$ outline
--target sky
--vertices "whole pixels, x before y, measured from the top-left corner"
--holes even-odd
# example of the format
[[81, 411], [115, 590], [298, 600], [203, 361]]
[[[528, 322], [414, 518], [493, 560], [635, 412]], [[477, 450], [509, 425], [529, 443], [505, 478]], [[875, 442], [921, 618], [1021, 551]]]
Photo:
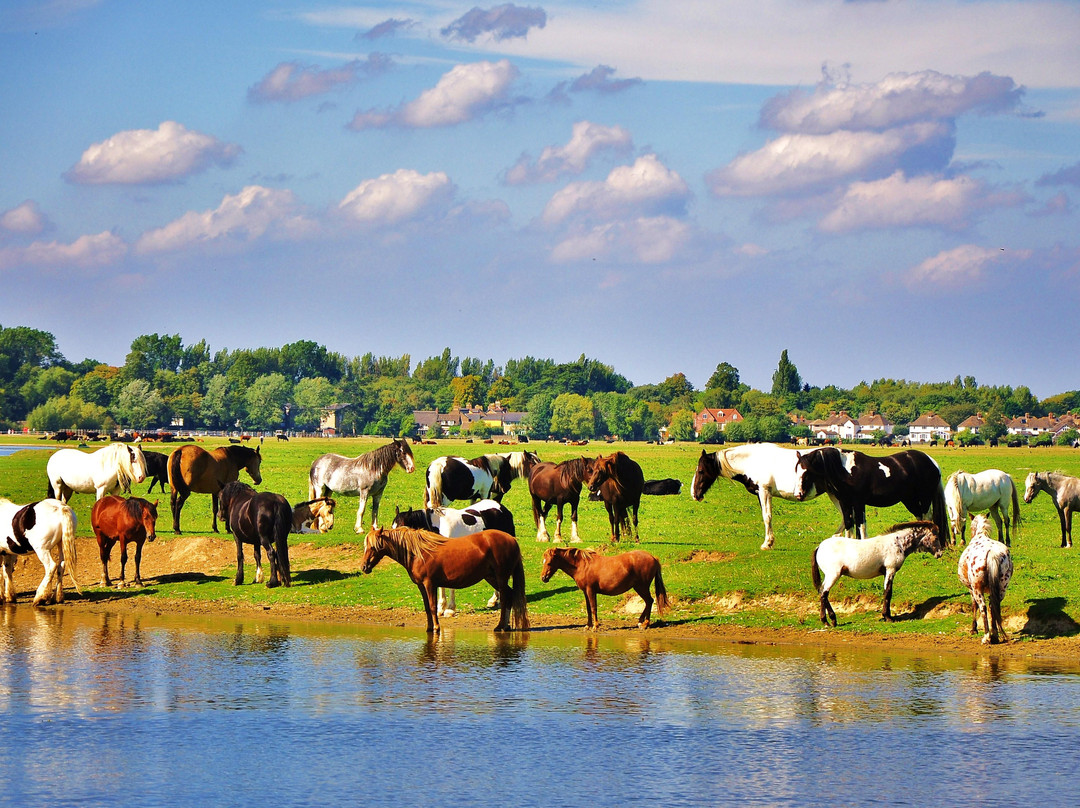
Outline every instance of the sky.
[[385, 3], [248, 0], [148, 3], [137, 0], [6, 0], [0, 7], [0, 158], [0, 324], [50, 330], [66, 357], [122, 364], [132, 340], [143, 333], [180, 334], [187, 345], [206, 338], [213, 351], [312, 340], [347, 356], [411, 354], [414, 363], [443, 351], [503, 362], [527, 356], [573, 362], [581, 353], [611, 365], [635, 384], [657, 383], [680, 371], [700, 390], [720, 361], [735, 365], [745, 383], [766, 391], [784, 349], [808, 384], [849, 386], [881, 377], [936, 382], [971, 375], [981, 384], [1027, 385], [1040, 398], [1080, 387], [1080, 3], [1061, 0], [621, 0], [473, 6], [446, 0]]

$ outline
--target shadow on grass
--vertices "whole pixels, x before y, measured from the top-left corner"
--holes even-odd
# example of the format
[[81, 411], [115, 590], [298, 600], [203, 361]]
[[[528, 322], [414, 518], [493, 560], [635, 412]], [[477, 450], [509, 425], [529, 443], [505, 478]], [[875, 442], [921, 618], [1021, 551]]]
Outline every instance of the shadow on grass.
[[1027, 623], [1019, 630], [1020, 634], [1039, 637], [1051, 637], [1072, 636], [1080, 634], [1080, 624], [1064, 611], [1067, 600], [1063, 597], [1028, 599]]
[[943, 603], [950, 600], [950, 597], [940, 596], [934, 596], [916, 605], [912, 611], [908, 613], [899, 615], [894, 614], [893, 618], [895, 622], [911, 620], [923, 620], [937, 607]]
[[557, 588], [527, 594], [526, 599], [528, 603], [535, 603], [556, 595], [577, 592], [581, 591], [575, 586], [565, 586]]
[[303, 585], [313, 585], [332, 582], [337, 582], [360, 577], [361, 573], [347, 573], [336, 570], [318, 568], [291, 572], [292, 586]]

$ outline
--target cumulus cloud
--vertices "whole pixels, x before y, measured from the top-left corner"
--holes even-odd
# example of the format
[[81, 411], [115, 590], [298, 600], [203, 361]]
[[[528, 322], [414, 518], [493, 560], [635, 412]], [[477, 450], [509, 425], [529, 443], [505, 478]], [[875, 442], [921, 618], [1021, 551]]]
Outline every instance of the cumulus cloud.
[[279, 102], [291, 102], [326, 93], [338, 87], [347, 86], [356, 82], [363, 76], [385, 72], [392, 64], [392, 60], [386, 55], [374, 53], [365, 60], [356, 59], [337, 68], [325, 69], [304, 65], [294, 61], [280, 63], [259, 82], [248, 89], [248, 99], [256, 103]]
[[0, 234], [7, 233], [28, 236], [38, 235], [45, 230], [48, 225], [48, 221], [35, 201], [27, 200], [18, 206], [0, 214]]
[[414, 100], [391, 110], [358, 112], [348, 126], [355, 130], [396, 126], [415, 128], [428, 128], [457, 125], [476, 118], [507, 103], [510, 87], [519, 75], [519, 70], [506, 59], [495, 62], [486, 61], [457, 65], [441, 77], [436, 86], [424, 91]]
[[1037, 180], [1035, 184], [1040, 187], [1064, 185], [1069, 185], [1080, 186], [1080, 162], [1063, 168], [1053, 173], [1043, 175]]
[[633, 165], [617, 167], [604, 181], [571, 183], [552, 196], [541, 216], [546, 224], [557, 224], [573, 216], [588, 219], [610, 219], [640, 216], [672, 215], [683, 212], [690, 196], [689, 188], [680, 175], [664, 166], [655, 155], [649, 154], [638, 158]]
[[131, 130], [120, 132], [104, 141], [92, 145], [83, 154], [79, 162], [63, 175], [70, 182], [80, 184], [153, 184], [175, 181], [206, 170], [215, 164], [222, 167], [230, 165], [242, 151], [238, 145], [225, 143], [211, 136], [191, 130], [174, 121], [165, 121], [155, 130]]
[[940, 253], [924, 261], [912, 269], [909, 275], [909, 281], [914, 284], [923, 282], [940, 285], [957, 286], [980, 279], [989, 267], [1004, 260], [1006, 253], [999, 248], [989, 248], [967, 244]]
[[416, 26], [417, 22], [408, 18], [404, 19], [391, 18], [377, 24], [365, 32], [356, 34], [356, 40], [363, 40], [372, 41], [381, 38], [394, 35], [401, 31], [407, 30]]
[[207, 244], [231, 244], [252, 242], [269, 233], [276, 238], [297, 238], [312, 234], [316, 228], [315, 223], [303, 215], [292, 192], [251, 185], [235, 195], [227, 195], [216, 209], [199, 212], [191, 211], [161, 228], [148, 231], [139, 238], [135, 246], [138, 252], [144, 254], [181, 250], [193, 246]]
[[553, 261], [560, 263], [597, 259], [627, 263], [656, 264], [671, 261], [692, 239], [692, 229], [687, 223], [669, 216], [635, 218], [624, 221], [607, 222], [567, 236], [552, 249], [550, 256]]
[[116, 234], [107, 231], [94, 235], [84, 235], [70, 243], [36, 241], [26, 247], [11, 247], [0, 250], [0, 269], [9, 269], [21, 266], [45, 268], [93, 268], [110, 265], [120, 260], [127, 254], [128, 245]]
[[445, 38], [461, 40], [471, 43], [484, 34], [490, 34], [495, 41], [526, 37], [531, 28], [544, 28], [547, 21], [547, 14], [542, 8], [524, 7], [508, 3], [484, 10], [477, 6], [439, 31]]
[[455, 189], [447, 175], [441, 171], [423, 174], [411, 169], [400, 169], [392, 174], [386, 174], [362, 182], [338, 204], [339, 211], [350, 219], [367, 225], [396, 224], [444, 209], [452, 199]]
[[619, 126], [609, 127], [587, 121], [579, 121], [574, 124], [570, 141], [566, 145], [546, 147], [534, 163], [525, 154], [506, 174], [504, 180], [509, 186], [554, 181], [563, 176], [575, 176], [581, 174], [595, 155], [601, 152], [629, 153], [633, 147], [631, 133]]

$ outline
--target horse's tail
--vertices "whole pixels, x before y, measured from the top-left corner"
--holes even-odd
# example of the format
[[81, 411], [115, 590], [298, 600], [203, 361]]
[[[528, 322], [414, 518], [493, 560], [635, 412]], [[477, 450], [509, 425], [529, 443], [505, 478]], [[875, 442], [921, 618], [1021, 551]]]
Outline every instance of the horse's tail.
[[1003, 627], [1001, 612], [1001, 556], [991, 551], [987, 556], [984, 574], [984, 596], [988, 599], [991, 624], [995, 627]]
[[811, 562], [811, 578], [816, 591], [820, 593], [823, 582], [823, 580], [817, 558], [818, 548], [816, 548], [812, 551]]
[[963, 500], [960, 494], [958, 480], [958, 475], [962, 472], [956, 471], [950, 475], [944, 485], [944, 494], [948, 516], [954, 536], [959, 537], [961, 532], [964, 516]]
[[425, 497], [424, 508], [428, 508], [433, 509], [442, 506], [442, 474], [429, 466], [426, 476]]
[[167, 476], [171, 491], [176, 493], [177, 487], [177, 481], [182, 482], [181, 477], [181, 459], [179, 451], [175, 451], [169, 454], [167, 461]]
[[657, 614], [662, 615], [669, 605], [669, 601], [666, 588], [663, 581], [661, 567], [658, 563], [654, 580], [656, 599]]
[[524, 566], [519, 547], [517, 560], [512, 575], [511, 606], [512, 611], [511, 624], [515, 630], [527, 631], [531, 628], [527, 610]]
[[279, 507], [274, 508], [273, 532], [278, 564], [282, 582], [287, 587], [291, 587], [291, 574], [289, 556], [288, 539], [292, 526], [292, 511], [286, 503], [281, 503]]
[[1011, 489], [1012, 511], [1011, 521], [1013, 531], [1018, 532], [1022, 521], [1021, 517], [1017, 487], [1010, 477]]
[[64, 564], [64, 569], [66, 569], [77, 592], [81, 595], [81, 589], [76, 578], [78, 559], [76, 536], [76, 518], [72, 508], [65, 505], [61, 511], [62, 549]]
[[950, 530], [948, 522], [947, 507], [944, 490], [944, 487], [939, 480], [934, 496], [932, 504], [932, 520], [936, 526], [938, 531], [939, 541], [943, 544], [947, 541], [952, 544]]

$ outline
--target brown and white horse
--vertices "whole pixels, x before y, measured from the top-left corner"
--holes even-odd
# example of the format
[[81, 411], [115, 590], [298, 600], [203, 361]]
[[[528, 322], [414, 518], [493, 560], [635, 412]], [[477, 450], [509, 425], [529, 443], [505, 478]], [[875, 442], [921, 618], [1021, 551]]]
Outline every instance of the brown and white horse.
[[978, 615], [982, 615], [985, 633], [982, 639], [983, 644], [997, 644], [999, 628], [1002, 637], [1007, 641], [1001, 613], [1001, 604], [1013, 572], [1013, 565], [1008, 546], [990, 537], [989, 519], [983, 514], [973, 517], [971, 527], [971, 540], [959, 559], [958, 568], [958, 578], [970, 591], [973, 615], [972, 634], [978, 633]]

